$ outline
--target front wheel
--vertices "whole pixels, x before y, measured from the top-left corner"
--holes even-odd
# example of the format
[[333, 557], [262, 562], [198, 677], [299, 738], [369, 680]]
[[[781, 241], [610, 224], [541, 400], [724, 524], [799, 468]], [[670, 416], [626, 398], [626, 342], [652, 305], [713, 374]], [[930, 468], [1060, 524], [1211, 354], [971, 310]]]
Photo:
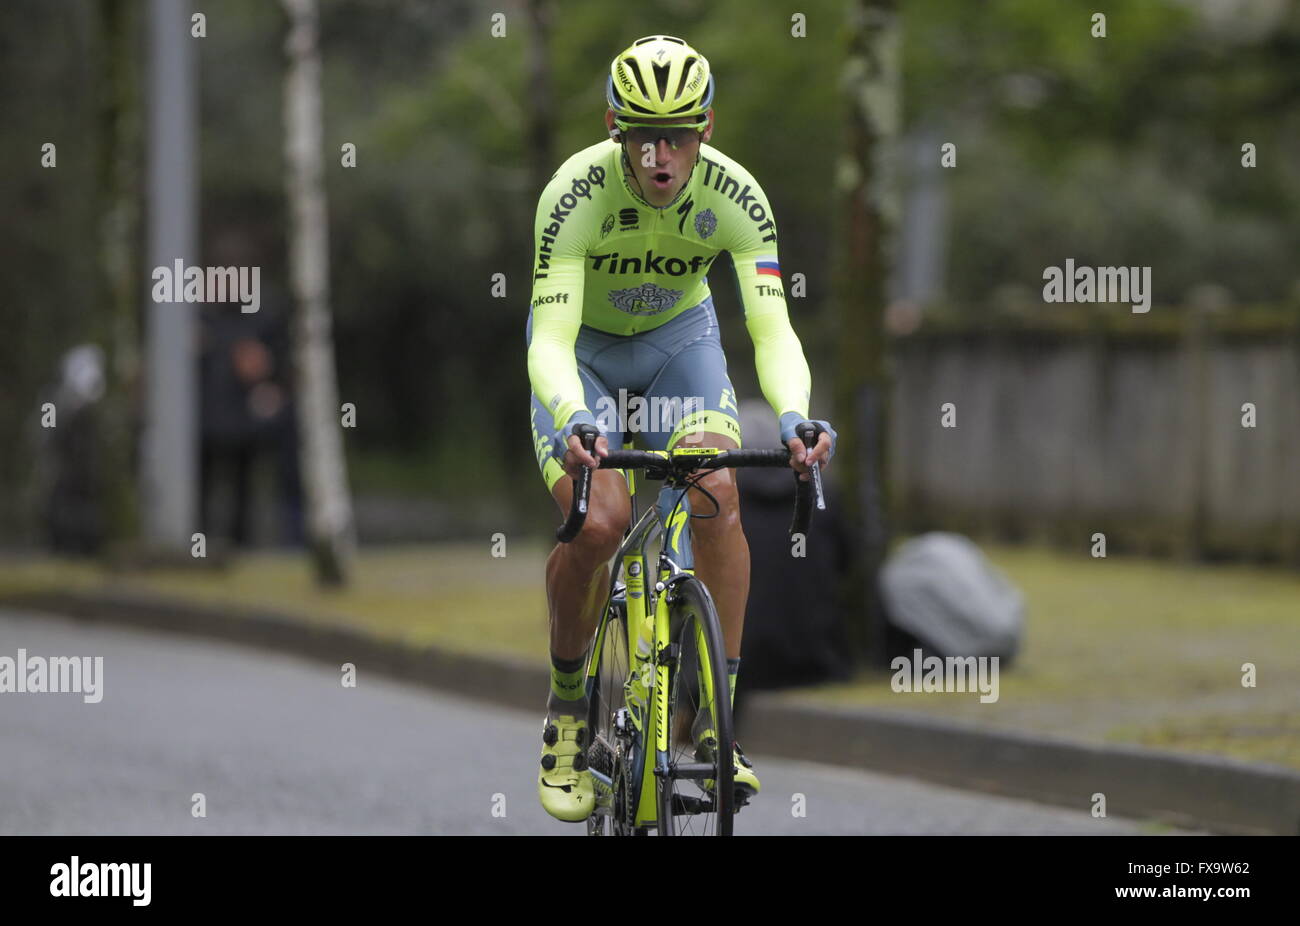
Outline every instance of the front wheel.
[[[735, 810], [733, 751], [733, 724], [724, 643], [719, 618], [707, 588], [693, 576], [676, 582], [669, 599], [670, 644], [664, 654], [668, 661], [668, 711], [666, 719], [669, 751], [667, 775], [657, 778], [660, 835], [732, 835]], [[691, 729], [707, 734], [697, 743]]]
[[616, 719], [624, 706], [624, 684], [628, 675], [628, 634], [625, 598], [619, 593], [608, 601], [593, 647], [592, 658], [597, 661], [594, 673], [589, 672], [588, 687], [589, 710], [588, 725], [592, 738], [588, 753], [589, 766], [595, 778], [597, 805], [587, 822], [589, 835], [622, 835], [630, 832], [631, 817], [629, 813], [629, 739], [617, 729]]

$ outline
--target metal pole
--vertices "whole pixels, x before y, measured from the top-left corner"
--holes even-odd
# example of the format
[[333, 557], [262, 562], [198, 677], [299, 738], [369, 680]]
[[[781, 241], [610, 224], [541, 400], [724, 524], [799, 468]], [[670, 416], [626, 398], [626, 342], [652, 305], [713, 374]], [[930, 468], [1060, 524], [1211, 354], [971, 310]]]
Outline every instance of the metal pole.
[[[196, 514], [197, 434], [197, 371], [195, 353], [195, 305], [183, 303], [180, 292], [173, 292], [173, 302], [154, 302], [152, 280], [146, 287], [146, 387], [142, 463], [142, 493], [146, 541], [169, 549], [188, 545], [191, 533], [198, 529]], [[195, 38], [190, 36], [189, 6], [172, 0], [151, 0], [149, 9], [148, 268], [171, 268], [178, 258], [189, 268], [197, 259], [196, 114]]]

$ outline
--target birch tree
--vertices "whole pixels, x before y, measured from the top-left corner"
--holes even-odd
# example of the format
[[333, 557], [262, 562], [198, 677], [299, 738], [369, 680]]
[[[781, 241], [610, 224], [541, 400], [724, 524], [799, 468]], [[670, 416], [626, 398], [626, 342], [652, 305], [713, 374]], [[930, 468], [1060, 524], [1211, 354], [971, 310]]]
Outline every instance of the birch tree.
[[300, 457], [306, 504], [306, 529], [318, 583], [325, 585], [345, 584], [355, 547], [352, 506], [347, 484], [329, 306], [327, 205], [323, 182], [323, 148], [320, 86], [319, 23], [317, 0], [281, 0], [290, 22], [286, 43], [288, 66], [284, 93], [286, 178], [289, 206], [289, 265], [293, 297], [292, 348], [297, 396]]

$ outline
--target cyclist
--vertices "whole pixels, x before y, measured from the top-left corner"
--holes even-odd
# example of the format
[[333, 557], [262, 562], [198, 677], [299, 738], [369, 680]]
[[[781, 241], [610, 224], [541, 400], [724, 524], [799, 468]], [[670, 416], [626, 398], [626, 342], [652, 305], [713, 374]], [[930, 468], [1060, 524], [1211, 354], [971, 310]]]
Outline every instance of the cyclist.
[[[768, 200], [754, 178], [737, 162], [708, 145], [714, 126], [714, 81], [706, 59], [681, 39], [659, 34], [639, 39], [612, 60], [606, 84], [608, 139], [574, 154], [552, 175], [536, 211], [533, 289], [527, 330], [533, 443], [545, 482], [564, 515], [570, 508], [573, 476], [599, 463], [583, 449], [577, 428], [596, 426], [595, 456], [605, 456], [638, 420], [643, 441], [657, 451], [684, 443], [730, 449], [741, 446], [736, 400], [727, 371], [706, 274], [720, 250], [731, 253], [763, 393], [778, 417], [793, 467], [806, 481], [809, 464], [830, 462], [836, 434], [825, 421], [815, 446], [806, 449], [794, 430], [808, 419], [811, 379], [800, 341], [790, 325], [778, 263], [777, 234]], [[628, 487], [617, 470], [595, 470], [584, 529], [572, 543], [556, 545], [546, 567], [552, 672], [537, 790], [548, 813], [565, 821], [583, 821], [594, 808], [593, 780], [586, 761], [588, 705], [583, 684], [586, 655], [608, 587], [608, 565], [631, 518]], [[749, 550], [741, 528], [734, 471], [720, 469], [701, 482], [721, 506], [717, 516], [692, 522], [697, 574], [712, 592], [723, 629], [733, 700], [749, 581]], [[752, 765], [733, 742], [738, 795], [743, 803], [760, 790]], [[701, 762], [711, 755], [713, 730], [698, 721], [693, 732]]]

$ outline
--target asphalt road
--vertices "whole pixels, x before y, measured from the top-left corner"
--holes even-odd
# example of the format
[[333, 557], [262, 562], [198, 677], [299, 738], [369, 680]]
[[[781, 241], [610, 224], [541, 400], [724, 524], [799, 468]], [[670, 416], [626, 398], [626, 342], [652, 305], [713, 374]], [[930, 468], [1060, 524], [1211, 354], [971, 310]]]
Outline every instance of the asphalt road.
[[[343, 688], [340, 669], [232, 645], [0, 610], [0, 656], [103, 656], [103, 701], [88, 704], [79, 693], [0, 693], [0, 834], [98, 835], [103, 834], [580, 834], [583, 827], [554, 821], [537, 804], [535, 779], [545, 692], [539, 692], [536, 717], [388, 680], [358, 667], [356, 688]], [[764, 792], [736, 818], [739, 834], [1066, 834], [1119, 835], [1143, 832], [1138, 824], [862, 772], [753, 756]], [[204, 797], [206, 816], [192, 813], [196, 793]]]

